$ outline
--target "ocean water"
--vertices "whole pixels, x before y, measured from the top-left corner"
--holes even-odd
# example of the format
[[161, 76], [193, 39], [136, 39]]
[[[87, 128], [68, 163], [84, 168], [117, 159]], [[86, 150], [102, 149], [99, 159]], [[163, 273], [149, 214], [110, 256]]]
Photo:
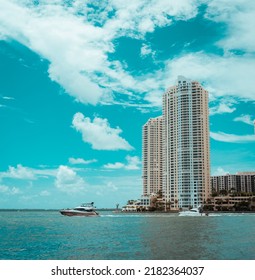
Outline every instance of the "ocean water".
[[60, 215], [58, 211], [2, 211], [0, 215], [0, 259], [5, 260], [105, 260], [119, 260], [123, 259], [132, 260], [233, 260], [255, 260], [255, 214], [213, 214], [208, 217], [180, 217], [176, 214], [158, 213], [134, 213], [127, 214], [102, 211], [100, 217], [68, 217]]

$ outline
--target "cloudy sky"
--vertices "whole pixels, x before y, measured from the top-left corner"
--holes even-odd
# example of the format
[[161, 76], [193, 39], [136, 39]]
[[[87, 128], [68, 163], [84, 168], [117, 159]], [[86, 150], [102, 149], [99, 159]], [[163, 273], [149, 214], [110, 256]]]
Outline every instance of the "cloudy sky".
[[125, 204], [128, 199], [139, 198], [142, 191], [141, 170], [141, 140], [142, 126], [149, 118], [161, 115], [161, 98], [164, 91], [170, 86], [175, 84], [178, 75], [182, 75], [200, 82], [210, 92], [211, 170], [212, 175], [255, 170], [255, 140], [253, 122], [255, 118], [255, 2], [251, 0], [100, 0], [0, 0], [0, 208], [59, 208], [75, 206], [82, 202], [94, 201], [97, 207], [115, 207], [116, 203]]

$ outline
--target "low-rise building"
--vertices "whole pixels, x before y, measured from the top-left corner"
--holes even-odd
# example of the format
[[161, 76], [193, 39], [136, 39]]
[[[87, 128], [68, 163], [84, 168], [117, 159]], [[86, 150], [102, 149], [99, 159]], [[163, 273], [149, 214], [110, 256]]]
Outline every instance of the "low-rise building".
[[219, 211], [246, 211], [255, 210], [255, 197], [254, 195], [248, 196], [234, 196], [229, 195], [225, 196], [219, 196], [213, 197], [207, 201], [207, 202], [204, 206], [206, 210]]
[[149, 210], [151, 206], [151, 202], [152, 196], [142, 195], [140, 199], [134, 200], [129, 200], [127, 204], [126, 205], [122, 207], [122, 212], [132, 212], [145, 211]]

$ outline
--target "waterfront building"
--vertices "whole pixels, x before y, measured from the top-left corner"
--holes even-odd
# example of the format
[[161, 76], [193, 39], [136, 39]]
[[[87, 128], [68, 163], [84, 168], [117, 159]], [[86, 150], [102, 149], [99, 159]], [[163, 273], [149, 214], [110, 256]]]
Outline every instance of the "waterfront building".
[[154, 197], [150, 196], [147, 196], [141, 195], [141, 198], [136, 200], [129, 200], [126, 205], [122, 207], [122, 211], [125, 212], [131, 212], [148, 211], [150, 209], [151, 205], [151, 199]]
[[229, 174], [217, 176], [211, 176], [211, 188], [212, 192], [216, 192], [215, 193], [223, 191], [230, 192], [235, 192], [242, 193], [240, 192], [251, 193], [255, 193], [255, 171], [253, 172], [239, 172], [236, 174]]
[[143, 141], [142, 151], [143, 157], [142, 156], [143, 167], [143, 196], [150, 196], [151, 194], [155, 194], [162, 191], [162, 131], [162, 116], [155, 118], [150, 118], [143, 127], [143, 137], [142, 135]]
[[140, 199], [140, 205], [143, 209], [148, 210], [150, 208], [151, 204], [151, 196], [146, 196], [142, 195]]
[[205, 202], [210, 194], [210, 160], [208, 106], [208, 92], [201, 86], [199, 82], [190, 80], [182, 76], [178, 76], [177, 84], [169, 88], [163, 95], [163, 188], [163, 197], [166, 204], [171, 203], [171, 209], [187, 208], [191, 206], [196, 207]]
[[210, 199], [210, 200], [205, 206], [207, 209], [215, 211], [250, 211], [250, 210], [254, 211], [255, 209], [255, 196], [252, 195], [248, 196], [232, 196], [226, 195], [228, 196], [217, 196]]

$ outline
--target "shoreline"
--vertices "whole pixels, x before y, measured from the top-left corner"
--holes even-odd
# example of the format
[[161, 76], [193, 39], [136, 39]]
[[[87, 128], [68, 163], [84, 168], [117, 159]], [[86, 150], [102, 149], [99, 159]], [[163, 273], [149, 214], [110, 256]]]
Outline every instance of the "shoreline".
[[[115, 214], [147, 214], [145, 213], [152, 214], [152, 213], [159, 214], [157, 213], [166, 214], [176, 214], [180, 212], [176, 210], [168, 211], [157, 211], [159, 210], [151, 211], [116, 211], [116, 209], [108, 209], [102, 208], [104, 209], [97, 209], [98, 212], [105, 212], [109, 211]], [[0, 212], [58, 212], [61, 210], [57, 209], [0, 209]], [[242, 213], [246, 214], [247, 213], [255, 213], [255, 210], [250, 210], [252, 211], [207, 211], [205, 212], [209, 214], [222, 213], [240, 213], [238, 214]]]

